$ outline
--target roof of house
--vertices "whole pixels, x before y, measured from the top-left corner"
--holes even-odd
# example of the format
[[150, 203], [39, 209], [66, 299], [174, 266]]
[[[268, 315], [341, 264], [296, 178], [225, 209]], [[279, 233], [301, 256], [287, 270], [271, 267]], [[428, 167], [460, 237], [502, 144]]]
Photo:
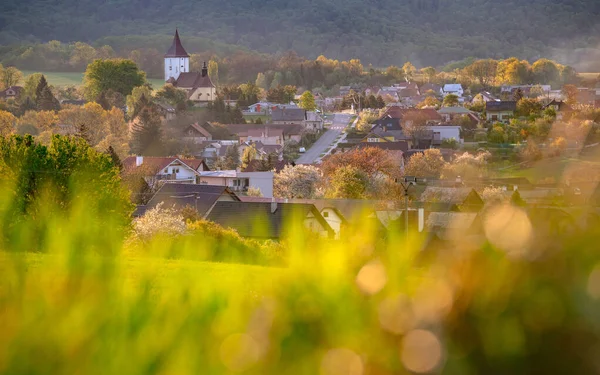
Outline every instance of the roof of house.
[[457, 92], [463, 89], [461, 84], [445, 84], [443, 87], [443, 91], [446, 92]]
[[8, 96], [7, 94], [9, 90], [14, 91], [16, 96], [17, 95], [18, 95], [22, 92], [23, 88], [24, 87], [18, 86], [10, 86], [5, 89], [0, 91], [0, 98], [3, 98]]
[[559, 111], [566, 111], [566, 112], [574, 110], [572, 108], [572, 107], [565, 102], [563, 101], [558, 101], [555, 99], [553, 99], [553, 100], [541, 108], [545, 109], [549, 107], [552, 107], [557, 106]]
[[516, 101], [490, 101], [486, 102], [486, 110], [487, 112], [494, 111], [498, 112], [499, 111], [515, 111], [517, 105]]
[[471, 111], [466, 108], [458, 106], [454, 106], [450, 107], [443, 107], [438, 110], [438, 113], [443, 114], [450, 114], [448, 115], [457, 114], [464, 114], [466, 115], [472, 113]]
[[280, 238], [286, 229], [285, 226], [294, 220], [304, 220], [307, 216], [312, 215], [330, 235], [333, 235], [333, 230], [325, 220], [313, 204], [287, 203], [257, 202], [226, 202], [222, 201], [216, 203], [212, 210], [207, 214], [207, 219], [212, 221], [222, 226], [234, 229], [243, 237], [269, 238], [275, 239]]
[[463, 204], [471, 195], [475, 201], [474, 203], [483, 205], [483, 201], [473, 188], [456, 188], [438, 187], [428, 186], [422, 194], [421, 196], [421, 200], [427, 202], [439, 202], [459, 204]]
[[301, 108], [276, 108], [272, 110], [271, 117], [271, 121], [298, 121], [300, 122], [306, 120], [306, 111]]
[[425, 93], [430, 90], [436, 92], [434, 93], [439, 93], [442, 88], [441, 86], [433, 83], [427, 83], [423, 85], [419, 88], [419, 89], [421, 93]]
[[159, 189], [146, 205], [146, 210], [156, 207], [159, 203], [164, 202], [164, 207], [173, 207], [181, 209], [189, 205], [197, 210], [199, 214], [206, 215], [215, 204], [220, 197], [224, 195], [228, 195], [236, 201], [240, 201], [237, 195], [225, 186], [196, 184], [174, 183], [166, 183]]
[[196, 131], [205, 137], [211, 137], [212, 139], [212, 135], [205, 129], [200, 125], [198, 123], [194, 123], [187, 127], [185, 131], [186, 132], [191, 129], [190, 128]]
[[[257, 128], [249, 129], [245, 133], [250, 137], [282, 137], [283, 135], [283, 130], [280, 128], [270, 128], [266, 126], [265, 126], [261, 128]], [[237, 135], [242, 135], [241, 133]]]
[[357, 148], [363, 148], [372, 147], [392, 151], [400, 151], [404, 152], [409, 149], [407, 141], [402, 140], [400, 141], [378, 142], [362, 142], [353, 145]]
[[171, 46], [167, 52], [164, 57], [189, 57], [189, 55], [184, 48], [181, 43], [178, 31], [176, 28], [176, 32]]
[[[160, 171], [175, 161], [178, 160], [192, 169], [197, 171], [202, 164], [205, 170], [209, 169], [203, 159], [183, 159], [176, 157], [143, 157], [143, 161], [140, 167], [148, 168], [149, 171], [156, 172]], [[125, 170], [130, 170], [137, 167], [136, 163], [137, 157], [135, 156], [129, 156], [123, 160], [123, 166]]]
[[238, 135], [238, 136], [247, 132], [252, 129], [263, 129], [268, 128], [270, 132], [272, 130], [278, 129], [282, 130], [284, 135], [298, 135], [302, 134], [304, 130], [304, 126], [301, 124], [225, 124], [224, 126], [233, 134]]
[[393, 106], [387, 109], [381, 118], [385, 118], [385, 117], [401, 119], [408, 115], [416, 114], [424, 116], [428, 121], [442, 121], [442, 117], [435, 109], [431, 108], [422, 109], [410, 108], [404, 108]]
[[181, 88], [193, 89], [205, 87], [215, 87], [210, 78], [208, 74], [204, 75], [200, 72], [182, 72], [174, 83], [174, 86]]

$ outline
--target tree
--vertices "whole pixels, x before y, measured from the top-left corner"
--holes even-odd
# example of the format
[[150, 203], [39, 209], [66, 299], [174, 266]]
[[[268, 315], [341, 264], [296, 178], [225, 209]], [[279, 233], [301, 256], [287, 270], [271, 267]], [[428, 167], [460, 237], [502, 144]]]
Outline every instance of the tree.
[[142, 96], [139, 104], [140, 108], [134, 122], [132, 129], [131, 149], [136, 155], [153, 156], [160, 156], [164, 153], [163, 134], [160, 116], [156, 111], [155, 106]]
[[521, 88], [517, 88], [513, 94], [513, 100], [517, 102], [519, 102], [522, 98], [523, 100], [524, 95], [523, 91]]
[[257, 155], [257, 151], [254, 145], [250, 145], [244, 149], [242, 157], [242, 162], [241, 167], [242, 169], [246, 169], [251, 162], [256, 159]]
[[84, 90], [85, 96], [90, 102], [99, 97], [101, 92], [111, 90], [118, 92], [124, 96], [130, 95], [135, 87], [142, 86], [146, 81], [146, 76], [133, 61], [125, 59], [109, 59], [105, 60], [97, 59], [88, 65], [84, 77]]
[[23, 89], [23, 98], [21, 99], [30, 98], [33, 102], [37, 102], [37, 89], [39, 85], [40, 81], [43, 76], [41, 73], [34, 73], [26, 77]]
[[37, 86], [36, 91], [35, 97], [38, 110], [47, 111], [60, 109], [60, 104], [51, 91], [44, 76], [42, 75]]
[[265, 75], [261, 72], [260, 71], [257, 75], [257, 77], [255, 83], [258, 87], [265, 90], [269, 89], [269, 88], [266, 81]]
[[423, 139], [427, 136], [430, 131], [427, 125], [427, 119], [424, 114], [415, 111], [410, 113], [406, 114], [403, 119], [403, 129], [404, 134], [412, 140], [413, 145], [417, 144], [419, 140]]
[[208, 74], [210, 78], [214, 85], [215, 85], [218, 89], [220, 80], [219, 73], [219, 67], [217, 62], [213, 60], [210, 60], [208, 64]]
[[304, 109], [308, 111], [313, 111], [317, 109], [317, 108], [314, 97], [310, 91], [306, 91], [301, 95], [299, 103], [299, 107]]
[[[186, 91], [182, 89], [177, 88], [171, 84], [167, 83], [159, 90], [155, 93], [155, 97], [160, 100], [163, 100], [169, 104], [173, 105], [179, 110], [185, 110], [187, 106], [187, 101], [188, 95]], [[143, 91], [146, 93], [149, 91], [145, 90]], [[145, 87], [144, 85], [140, 87]]]
[[534, 82], [542, 84], [555, 84], [559, 82], [561, 77], [559, 68], [555, 62], [547, 59], [540, 59], [532, 64], [531, 68]]
[[0, 111], [0, 136], [6, 136], [11, 134], [14, 133], [15, 129], [15, 123], [16, 119], [14, 115], [12, 113], [1, 110]]
[[542, 107], [542, 103], [535, 99], [523, 98], [517, 102], [517, 112], [518, 116], [523, 116], [527, 117], [532, 116], [537, 116], [541, 115]]
[[370, 178], [376, 175], [384, 175], [392, 179], [400, 177], [401, 174], [400, 163], [389, 151], [374, 147], [364, 147], [366, 148], [354, 149], [344, 153], [338, 153], [331, 155], [324, 159], [321, 165], [321, 170], [326, 178], [330, 176], [340, 167], [349, 165], [361, 170]]
[[442, 104], [445, 107], [454, 107], [459, 105], [459, 99], [457, 95], [453, 94], [449, 94], [444, 97]]
[[240, 155], [239, 150], [237, 145], [229, 145], [227, 147], [223, 162], [223, 168], [226, 170], [233, 170], [237, 169], [240, 165]]
[[[138, 111], [147, 103], [151, 102], [152, 96], [152, 91], [147, 85], [135, 87], [132, 91], [131, 94], [127, 96], [126, 101], [127, 111], [128, 115], [132, 118], [136, 116]], [[144, 102], [140, 103], [143, 96]]]
[[240, 85], [241, 94], [240, 98], [238, 102], [239, 105], [245, 107], [259, 101], [260, 89], [254, 82], [247, 82], [247, 83]]
[[403, 74], [406, 81], [408, 82], [412, 81], [413, 78], [415, 73], [416, 73], [416, 69], [412, 63], [408, 62], [407, 62], [403, 65], [402, 70]]
[[15, 86], [19, 84], [23, 78], [23, 75], [21, 71], [14, 67], [10, 67], [3, 69], [2, 74], [0, 78], [0, 84], [2, 87], [7, 88], [11, 86]]
[[430, 82], [434, 79], [436, 75], [436, 69], [430, 66], [421, 69], [421, 73], [426, 77], [427, 77], [427, 81]]
[[432, 108], [439, 108], [442, 104], [436, 97], [432, 96], [427, 96], [422, 102], [417, 105], [417, 108], [427, 108], [425, 107]]
[[441, 177], [447, 179], [452, 179], [460, 177], [464, 180], [474, 180], [483, 177], [487, 164], [487, 160], [491, 155], [487, 152], [482, 152], [475, 155], [465, 152], [449, 163], [444, 166]]
[[121, 171], [123, 169], [123, 165], [120, 158], [112, 146], [109, 146], [106, 151], [106, 152], [110, 157], [113, 164], [116, 167]]
[[361, 199], [365, 197], [368, 183], [368, 177], [363, 171], [355, 167], [349, 165], [347, 166], [343, 166], [335, 170], [335, 172], [329, 177], [325, 194], [326, 198], [331, 199]]
[[306, 199], [315, 198], [317, 191], [317, 186], [320, 182], [321, 176], [319, 169], [313, 166], [305, 165], [298, 165], [294, 166], [286, 165], [283, 170], [282, 170], [274, 176], [274, 196], [279, 198], [298, 199]]
[[568, 84], [563, 86], [562, 91], [563, 96], [566, 98], [566, 103], [570, 105], [578, 104], [577, 103], [578, 90], [576, 86], [571, 84]]
[[109, 134], [106, 122], [105, 121], [106, 111], [98, 104], [93, 101], [82, 106], [69, 106], [58, 112], [58, 117], [61, 124], [69, 125], [77, 131], [82, 138], [87, 140], [91, 146], [95, 146]]
[[405, 174], [411, 176], [423, 178], [440, 178], [442, 171], [446, 164], [439, 149], [428, 149], [421, 153], [416, 153], [410, 157], [405, 167]]
[[500, 61], [497, 66], [496, 83], [499, 84], [521, 84], [528, 83], [530, 80], [531, 71], [530, 64], [525, 60], [519, 60], [514, 57], [509, 59]]
[[357, 130], [358, 130], [365, 133], [370, 131], [371, 130], [373, 126], [372, 124], [379, 118], [378, 114], [366, 111], [363, 111], [361, 114], [357, 123]]
[[263, 195], [260, 189], [261, 188], [251, 186], [247, 188], [246, 194], [247, 196], [256, 197], [263, 197]]
[[473, 63], [465, 68], [466, 74], [470, 77], [477, 80], [484, 88], [486, 88], [493, 84], [496, 77], [497, 70], [498, 66], [498, 61], [491, 59], [485, 59], [483, 60], [478, 60]]

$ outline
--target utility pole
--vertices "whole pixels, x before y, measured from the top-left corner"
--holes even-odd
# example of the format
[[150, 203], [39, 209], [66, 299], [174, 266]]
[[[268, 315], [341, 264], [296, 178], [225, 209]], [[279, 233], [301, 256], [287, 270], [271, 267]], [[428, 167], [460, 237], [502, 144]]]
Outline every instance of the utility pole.
[[405, 176], [400, 184], [404, 190], [405, 208], [405, 232], [408, 239], [409, 227], [409, 191], [410, 187], [416, 185], [417, 178], [413, 176]]

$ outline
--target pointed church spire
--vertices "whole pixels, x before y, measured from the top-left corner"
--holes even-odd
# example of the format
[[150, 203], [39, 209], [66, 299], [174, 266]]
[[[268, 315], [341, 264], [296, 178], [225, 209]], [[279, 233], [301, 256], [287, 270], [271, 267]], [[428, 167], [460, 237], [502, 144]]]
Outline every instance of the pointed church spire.
[[184, 48], [181, 43], [180, 38], [178, 33], [178, 29], [176, 29], [175, 35], [171, 46], [165, 55], [165, 57], [189, 57], [189, 55]]

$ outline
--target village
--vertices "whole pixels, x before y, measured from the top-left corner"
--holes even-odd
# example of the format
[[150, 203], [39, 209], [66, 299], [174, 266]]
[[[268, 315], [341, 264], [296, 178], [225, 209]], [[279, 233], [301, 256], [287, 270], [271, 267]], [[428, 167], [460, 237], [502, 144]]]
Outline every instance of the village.
[[[243, 237], [278, 240], [282, 229], [294, 209], [303, 211], [305, 227], [324, 237], [343, 237], [345, 225], [365, 215], [375, 220], [381, 232], [411, 230], [429, 234], [441, 239], [458, 234], [482, 235], [482, 219], [489, 203], [508, 202], [527, 208], [532, 218], [552, 216], [564, 228], [592, 225], [599, 219], [599, 171], [571, 167], [568, 175], [532, 180], [532, 176], [512, 175], [513, 167], [598, 153], [600, 88], [538, 84], [494, 86], [486, 83], [495, 72], [476, 73], [486, 89], [476, 93], [458, 83], [444, 83], [421, 74], [419, 83], [414, 78], [418, 73], [409, 63], [403, 67], [404, 79], [388, 86], [340, 86], [338, 95], [331, 96], [305, 91], [301, 96], [287, 86], [271, 89], [265, 99], [249, 82], [242, 90], [243, 101], [228, 89], [221, 93], [213, 82], [206, 61], [198, 72], [190, 71], [190, 58], [177, 31], [164, 57], [164, 88], [154, 94], [147, 86], [138, 86], [121, 106], [129, 121], [122, 120], [106, 95], [99, 98], [97, 111], [114, 115], [104, 134], [83, 122], [90, 105], [84, 99], [56, 99], [51, 92], [44, 103], [41, 98], [47, 88], [36, 86], [39, 103], [49, 109], [62, 108], [55, 117], [47, 111], [29, 112], [13, 122], [24, 131], [32, 129], [41, 138], [49, 133], [83, 137], [93, 145], [110, 145], [121, 165], [123, 178], [132, 191], [132, 200], [137, 206], [134, 218], [162, 207], [193, 208], [197, 216], [236, 230]], [[13, 84], [0, 93], [0, 99], [11, 106], [27, 88]], [[251, 218], [265, 215], [268, 230], [255, 233]], [[560, 79], [561, 71], [552, 72], [551, 62], [545, 61], [540, 69], [554, 82]], [[162, 127], [170, 139], [170, 147], [154, 144]], [[206, 120], [207, 112], [220, 121]], [[577, 209], [583, 205], [591, 206], [588, 210]]]

